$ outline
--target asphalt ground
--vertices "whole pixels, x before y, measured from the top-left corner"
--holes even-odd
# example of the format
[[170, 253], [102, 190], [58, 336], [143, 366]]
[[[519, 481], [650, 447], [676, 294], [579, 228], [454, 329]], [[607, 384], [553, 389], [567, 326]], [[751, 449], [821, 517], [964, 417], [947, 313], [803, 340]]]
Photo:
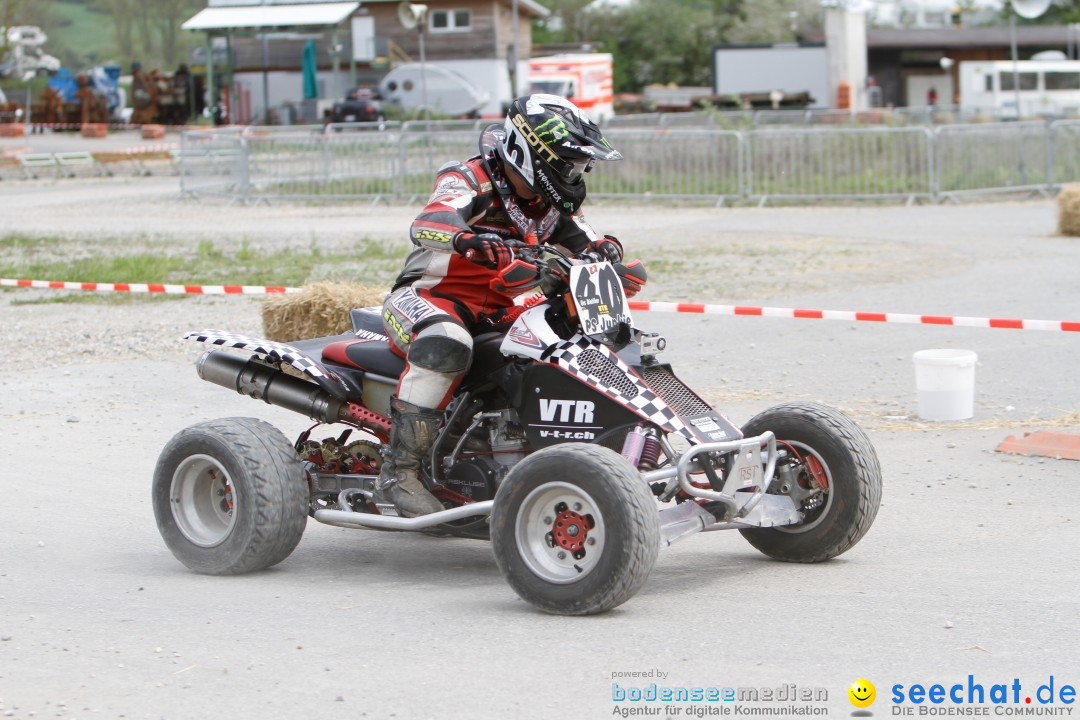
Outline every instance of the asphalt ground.
[[[796, 705], [844, 718], [853, 711], [845, 690], [860, 677], [877, 685], [876, 717], [892, 715], [892, 685], [967, 683], [1022, 683], [1021, 703], [1054, 675], [1055, 691], [1080, 684], [1078, 462], [997, 454], [994, 447], [1009, 434], [1059, 426], [1080, 409], [1080, 337], [1059, 333], [641, 313], [637, 323], [669, 337], [668, 361], [737, 423], [785, 399], [820, 400], [848, 410], [867, 428], [882, 463], [885, 495], [875, 525], [861, 543], [840, 558], [816, 566], [770, 562], [735, 533], [700, 534], [663, 551], [648, 583], [636, 597], [603, 617], [565, 618], [537, 614], [505, 585], [486, 543], [334, 528], [311, 522], [296, 552], [272, 570], [232, 579], [194, 575], [176, 561], [157, 536], [148, 485], [159, 450], [176, 431], [203, 419], [243, 415], [269, 419], [291, 437], [305, 426], [302, 418], [200, 382], [190, 362], [199, 352], [174, 341], [179, 332], [225, 315], [248, 330], [257, 325], [258, 304], [245, 298], [197, 299], [148, 305], [16, 305], [48, 291], [0, 293], [0, 326], [9, 360], [0, 374], [0, 687], [0, 712], [9, 717], [242, 718], [601, 718], [631, 707], [663, 708], [658, 717], [689, 717], [711, 712], [788, 708], [786, 701], [633, 703], [613, 701], [613, 687], [806, 688], [827, 700]], [[771, 268], [797, 279], [801, 270], [771, 256], [750, 280], [716, 274], [714, 300], [726, 299], [725, 287], [738, 287], [742, 301], [779, 306], [1067, 320], [1080, 320], [1080, 240], [1054, 236], [1054, 205], [1040, 202], [954, 207], [726, 210], [600, 205], [589, 214], [595, 225], [626, 240], [707, 257], [710, 239], [802, 236], [881, 250], [880, 263], [853, 275], [831, 259], [837, 282], [768, 283]], [[350, 234], [401, 235], [415, 209], [230, 208], [175, 203], [166, 183], [74, 186], [0, 193], [4, 225], [19, 232], [241, 234], [284, 243], [299, 237], [346, 243]], [[916, 417], [912, 352], [937, 346], [977, 351], [976, 415], [971, 423], [925, 423]], [[152, 327], [120, 354], [95, 355], [96, 331], [131, 332], [141, 324]], [[110, 213], [93, 211], [107, 197], [116, 203]], [[674, 294], [678, 282], [654, 285]]]

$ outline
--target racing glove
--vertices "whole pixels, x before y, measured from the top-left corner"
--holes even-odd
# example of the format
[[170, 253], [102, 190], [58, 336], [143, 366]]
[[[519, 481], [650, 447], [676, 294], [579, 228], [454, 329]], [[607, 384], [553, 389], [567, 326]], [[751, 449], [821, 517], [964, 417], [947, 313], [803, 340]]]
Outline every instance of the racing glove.
[[628, 298], [632, 298], [639, 292], [640, 292], [647, 281], [647, 273], [644, 266], [640, 260], [634, 259], [625, 264], [616, 262], [613, 266], [621, 281], [625, 292]]
[[511, 297], [519, 295], [537, 286], [540, 281], [540, 269], [537, 265], [518, 258], [499, 272], [489, 283], [489, 287], [495, 291]]
[[506, 240], [498, 235], [491, 233], [476, 234], [468, 232], [460, 232], [455, 237], [453, 244], [456, 251], [475, 263], [494, 269], [501, 269], [511, 264], [514, 258], [510, 247]]
[[610, 235], [606, 235], [592, 243], [591, 242], [590, 250], [609, 262], [613, 264], [620, 263], [624, 256], [623, 248], [618, 239]]

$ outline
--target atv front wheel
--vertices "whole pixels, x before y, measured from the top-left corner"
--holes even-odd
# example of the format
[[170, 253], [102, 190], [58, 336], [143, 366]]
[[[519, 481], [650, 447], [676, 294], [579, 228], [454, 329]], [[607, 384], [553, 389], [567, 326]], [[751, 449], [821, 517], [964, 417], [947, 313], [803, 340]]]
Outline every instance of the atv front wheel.
[[165, 542], [174, 555], [190, 569], [207, 574], [237, 574], [264, 569], [285, 559], [298, 544], [307, 521], [308, 488], [301, 460], [281, 432], [264, 421], [248, 418], [232, 418], [199, 423], [180, 432], [168, 443], [160, 455], [153, 480], [152, 494], [156, 523]]
[[658, 556], [660, 531], [658, 513], [653, 496], [636, 470], [618, 454], [601, 446], [571, 443], [546, 448], [533, 454], [515, 466], [497, 491], [491, 519], [491, 538], [496, 561], [508, 582], [521, 598], [543, 611], [564, 615], [584, 615], [604, 612], [630, 599], [644, 584]]
[[[792, 403], [768, 409], [751, 419], [742, 430], [747, 437], [757, 435], [767, 430], [774, 432], [779, 446], [802, 459], [801, 469], [796, 480], [800, 487], [787, 488], [787, 493], [800, 500], [804, 508], [804, 519], [800, 524], [771, 528], [741, 529], [741, 533], [753, 546], [768, 556], [781, 561], [810, 563], [824, 561], [840, 555], [856, 544], [868, 531], [877, 513], [881, 498], [882, 482], [879, 462], [869, 438], [850, 418], [834, 409], [819, 403]], [[777, 478], [769, 492], [785, 492]]]

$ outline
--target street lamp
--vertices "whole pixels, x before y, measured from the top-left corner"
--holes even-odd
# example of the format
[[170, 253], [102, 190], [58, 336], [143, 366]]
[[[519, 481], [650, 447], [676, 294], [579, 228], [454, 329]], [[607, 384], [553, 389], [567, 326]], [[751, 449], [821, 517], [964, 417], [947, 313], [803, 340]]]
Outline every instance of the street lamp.
[[411, 3], [406, 0], [398, 4], [398, 18], [401, 24], [407, 29], [417, 28], [420, 60], [421, 91], [423, 110], [423, 116], [426, 124], [429, 120], [429, 113], [426, 78], [426, 60], [423, 27], [428, 9], [428, 5]]
[[1019, 121], [1022, 116], [1020, 100], [1020, 91], [1018, 61], [1018, 48], [1016, 22], [1017, 15], [1029, 19], [1034, 19], [1044, 14], [1051, 4], [1051, 0], [1011, 0], [1010, 27], [1011, 52], [1013, 65], [1013, 80], [1017, 118]]

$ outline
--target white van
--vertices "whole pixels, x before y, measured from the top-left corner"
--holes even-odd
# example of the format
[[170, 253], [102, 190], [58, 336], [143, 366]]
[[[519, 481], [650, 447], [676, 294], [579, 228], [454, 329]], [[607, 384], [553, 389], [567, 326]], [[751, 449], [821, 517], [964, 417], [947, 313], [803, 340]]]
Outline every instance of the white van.
[[[1077, 115], [1080, 111], [1080, 61], [1019, 61], [1018, 68], [1020, 117]], [[1005, 118], [1017, 118], [1016, 95], [1014, 87], [1014, 69], [1012, 61], [989, 61], [985, 62], [962, 62], [959, 68], [961, 109], [967, 111], [979, 111]]]

